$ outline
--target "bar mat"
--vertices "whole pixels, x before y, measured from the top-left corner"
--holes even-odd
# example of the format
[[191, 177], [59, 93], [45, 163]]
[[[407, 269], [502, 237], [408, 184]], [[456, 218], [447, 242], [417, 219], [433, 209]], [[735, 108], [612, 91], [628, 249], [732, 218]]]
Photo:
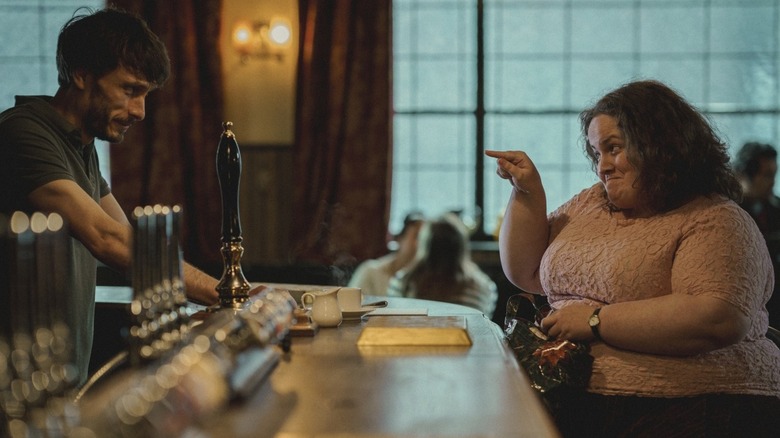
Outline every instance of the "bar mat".
[[399, 316], [397, 317], [373, 317], [368, 320], [357, 341], [357, 346], [471, 346], [472, 342], [468, 333], [465, 316], [434, 316], [430, 317], [408, 316]]

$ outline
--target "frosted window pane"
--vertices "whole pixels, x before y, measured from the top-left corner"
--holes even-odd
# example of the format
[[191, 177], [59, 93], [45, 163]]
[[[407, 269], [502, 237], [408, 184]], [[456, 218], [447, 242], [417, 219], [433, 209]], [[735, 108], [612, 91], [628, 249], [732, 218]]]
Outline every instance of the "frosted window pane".
[[40, 32], [40, 18], [36, 9], [29, 9], [25, 8], [18, 12], [14, 12], [4, 7], [0, 9], [0, 57], [33, 57], [38, 56], [42, 53], [39, 45], [38, 36]]
[[585, 60], [576, 59], [571, 62], [573, 74], [571, 80], [571, 105], [577, 108], [583, 108], [593, 103], [607, 92], [619, 86], [636, 78], [633, 61], [629, 59]]
[[568, 182], [567, 186], [563, 187], [558, 195], [558, 199], [554, 203], [554, 205], [548, 202], [548, 211], [558, 207], [583, 190], [599, 182], [597, 175], [587, 167], [580, 167], [578, 168], [569, 170], [567, 173], [568, 177]]
[[714, 115], [709, 118], [715, 124], [724, 139], [730, 147], [732, 154], [743, 144], [750, 141], [756, 141], [766, 143], [772, 143], [776, 146], [780, 146], [777, 142], [777, 122], [776, 118], [770, 115], [755, 115], [724, 114], [720, 115]]
[[413, 146], [412, 137], [416, 124], [416, 117], [405, 115], [396, 115], [393, 121], [394, 127], [393, 136], [394, 148], [393, 152], [394, 166], [403, 165], [410, 163], [414, 160], [413, 153]]
[[536, 60], [507, 60], [490, 63], [486, 70], [488, 79], [486, 86], [487, 90], [486, 107], [491, 110], [502, 109], [522, 108], [526, 109], [533, 108], [538, 109], [559, 108], [565, 103], [562, 84], [564, 83], [565, 76], [564, 67], [560, 61]]
[[393, 19], [395, 32], [393, 32], [393, 49], [395, 57], [407, 55], [414, 52], [414, 48], [416, 44], [415, 31], [415, 16], [410, 9], [401, 7], [397, 0], [393, 2]]
[[40, 63], [36, 61], [19, 61], [14, 63], [0, 63], [0, 77], [4, 79], [0, 83], [0, 111], [14, 106], [14, 95], [37, 94], [42, 94], [40, 75]]
[[492, 234], [495, 230], [498, 217], [503, 215], [511, 193], [511, 187], [508, 181], [497, 176], [495, 160], [486, 160], [486, 164], [484, 174], [484, 185], [485, 189], [483, 214], [484, 216], [484, 225], [485, 231]]
[[706, 85], [708, 82], [704, 79], [705, 75], [704, 64], [700, 58], [672, 59], [664, 59], [661, 57], [654, 57], [653, 59], [643, 60], [640, 66], [644, 78], [658, 80], [667, 84], [684, 94], [689, 101], [696, 103], [704, 101], [704, 94]]
[[475, 70], [473, 62], [456, 60], [439, 61], [435, 60], [420, 60], [418, 64], [416, 90], [414, 90], [413, 107], [420, 109], [438, 109], [442, 110], [463, 109], [473, 109], [475, 102]]
[[456, 5], [466, 6], [467, 5], [473, 5], [474, 0], [393, 0], [393, 6], [402, 5], [412, 5], [417, 4], [425, 6], [432, 5], [441, 5], [441, 4], [449, 6]]
[[465, 180], [459, 172], [446, 170], [438, 170], [434, 171], [421, 172], [419, 179], [419, 187], [417, 188], [420, 195], [421, 204], [417, 205], [416, 207], [433, 216], [474, 204], [473, 197], [473, 180]]
[[410, 137], [413, 158], [417, 165], [446, 166], [460, 165], [466, 168], [473, 165], [475, 153], [474, 140], [474, 125], [472, 116], [426, 116], [417, 116], [417, 122]]
[[774, 30], [776, 6], [751, 6], [749, 2], [740, 2], [740, 7], [721, 7], [714, 5], [712, 9], [712, 28], [711, 45], [713, 53], [777, 51], [777, 34]]
[[572, 38], [571, 45], [573, 53], [631, 53], [634, 47], [635, 35], [634, 28], [635, 24], [634, 15], [634, 9], [630, 7], [620, 7], [616, 5], [608, 8], [596, 8], [574, 7], [572, 13]]
[[566, 119], [576, 117], [563, 115], [510, 115], [504, 116], [499, 115], [486, 117], [486, 147], [490, 149], [503, 150], [524, 150], [536, 164], [556, 164], [564, 160], [574, 146], [564, 141]]
[[413, 104], [415, 95], [417, 90], [413, 78], [414, 73], [413, 69], [417, 66], [416, 62], [409, 60], [396, 58], [394, 61], [393, 82], [393, 94], [394, 106], [396, 111], [407, 111], [414, 108]]
[[542, 169], [540, 171], [542, 182], [544, 187], [548, 205], [548, 211], [551, 211], [556, 208], [567, 198], [568, 191], [567, 177], [565, 173], [559, 170], [549, 169]]
[[773, 67], [769, 60], [747, 62], [743, 59], [712, 59], [711, 64], [711, 76], [710, 80], [713, 85], [710, 89], [710, 102], [715, 105], [722, 105], [726, 108], [754, 106], [766, 108], [774, 105], [777, 100], [774, 82], [777, 78], [768, 76], [776, 73], [771, 71]]
[[666, 7], [662, 8], [652, 7], [642, 8], [640, 21], [641, 29], [640, 38], [641, 50], [648, 53], [701, 53], [705, 47], [705, 33], [704, 26], [705, 14], [703, 8], [699, 7]]
[[[394, 168], [393, 175], [393, 195], [391, 205], [391, 223], [400, 224], [407, 213], [412, 210], [412, 206], [417, 204], [414, 190], [413, 190], [416, 174], [406, 169], [398, 168]], [[399, 231], [400, 227], [396, 225], [395, 232]]]
[[474, 53], [474, 42], [472, 37], [475, 33], [475, 15], [473, 10], [453, 9], [422, 9], [419, 13], [416, 32], [418, 38], [417, 43], [417, 49], [419, 53], [430, 54], [441, 54]]
[[462, 179], [462, 173], [456, 170], [437, 169], [418, 172], [413, 176], [404, 172], [396, 173], [393, 184], [394, 189], [399, 196], [393, 196], [393, 211], [397, 213], [393, 217], [400, 222], [406, 213], [413, 210], [419, 210], [430, 216], [438, 215], [448, 211], [471, 208], [474, 204], [474, 193], [473, 179]]
[[552, 33], [549, 29], [564, 29], [564, 17], [563, 10], [559, 8], [547, 9], [549, 8], [538, 9], [511, 7], [498, 7], [494, 8], [486, 7], [486, 18], [488, 25], [484, 28], [488, 54], [500, 53], [504, 54], [519, 53], [524, 54], [537, 53], [563, 53], [565, 43], [564, 39], [565, 33], [558, 31]]
[[571, 169], [580, 169], [590, 171], [590, 163], [584, 152], [584, 138], [580, 131], [580, 122], [577, 114], [567, 117], [563, 121], [564, 129], [566, 129], [563, 142], [568, 149], [568, 161], [561, 163]]

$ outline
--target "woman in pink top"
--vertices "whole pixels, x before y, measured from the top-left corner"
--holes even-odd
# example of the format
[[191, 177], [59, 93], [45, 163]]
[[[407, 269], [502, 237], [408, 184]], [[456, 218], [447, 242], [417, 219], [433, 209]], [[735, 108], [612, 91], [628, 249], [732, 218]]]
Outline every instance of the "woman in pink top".
[[766, 304], [773, 290], [774, 276], [769, 254], [754, 221], [736, 203], [741, 197], [741, 187], [730, 169], [727, 148], [703, 116], [669, 87], [654, 81], [633, 82], [612, 91], [580, 115], [585, 150], [600, 181], [548, 215], [545, 194], [539, 173], [530, 158], [522, 151], [487, 151], [488, 156], [497, 158], [498, 175], [510, 182], [513, 188], [500, 233], [501, 258], [506, 276], [524, 291], [546, 295], [554, 311], [542, 321], [542, 328], [553, 337], [592, 342], [593, 372], [587, 392], [564, 400], [552, 413], [564, 436], [768, 436], [780, 432], [780, 349], [765, 337], [768, 328]]

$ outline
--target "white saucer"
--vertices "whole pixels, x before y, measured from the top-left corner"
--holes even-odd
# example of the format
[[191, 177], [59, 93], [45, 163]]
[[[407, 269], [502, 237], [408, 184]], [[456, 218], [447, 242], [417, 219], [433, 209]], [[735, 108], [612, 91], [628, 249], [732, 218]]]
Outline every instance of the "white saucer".
[[377, 307], [365, 307], [355, 310], [342, 310], [342, 320], [360, 320], [364, 315], [377, 309]]

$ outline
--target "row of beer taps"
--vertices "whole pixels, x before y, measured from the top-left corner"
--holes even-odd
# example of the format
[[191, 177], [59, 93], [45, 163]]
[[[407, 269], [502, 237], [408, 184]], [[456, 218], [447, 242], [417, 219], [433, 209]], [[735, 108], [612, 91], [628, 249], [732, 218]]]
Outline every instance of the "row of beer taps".
[[182, 265], [183, 261], [179, 239], [181, 210], [180, 206], [172, 206], [155, 205], [135, 208], [132, 215], [132, 221], [134, 226], [132, 284], [134, 295], [130, 307], [133, 323], [129, 330], [131, 363], [136, 366], [157, 358], [181, 341], [189, 329], [189, 316], [186, 309], [187, 301], [184, 287]]
[[[42, 436], [64, 436], [78, 421], [78, 414], [71, 396], [79, 378], [72, 362], [72, 341], [70, 329], [64, 318], [69, 307], [66, 290], [68, 282], [62, 270], [51, 268], [67, 264], [70, 242], [61, 215], [52, 214], [15, 212], [9, 217], [0, 214], [0, 258], [4, 261], [0, 266], [0, 322], [3, 326], [0, 332], [0, 415], [5, 417], [0, 432], [4, 429], [13, 437]], [[45, 435], [31, 434], [31, 431], [50, 431]]]
[[242, 240], [238, 209], [238, 188], [241, 170], [240, 154], [230, 122], [226, 122], [217, 152], [217, 168], [223, 200], [222, 253], [226, 267], [217, 287], [219, 306], [210, 309], [204, 321], [194, 321], [186, 295], [181, 244], [181, 206], [143, 205], [132, 211], [133, 245], [131, 320], [127, 335], [128, 348], [93, 374], [80, 388], [72, 354], [72, 334], [63, 316], [71, 304], [66, 268], [72, 240], [60, 215], [15, 212], [9, 219], [0, 214], [0, 254], [7, 263], [0, 263], [0, 398], [0, 428], [12, 437], [175, 437], [216, 411], [230, 399], [245, 396], [273, 370], [282, 354], [289, 350], [289, 330], [295, 322], [296, 302], [287, 291], [267, 289], [250, 297], [250, 287], [241, 270]]

